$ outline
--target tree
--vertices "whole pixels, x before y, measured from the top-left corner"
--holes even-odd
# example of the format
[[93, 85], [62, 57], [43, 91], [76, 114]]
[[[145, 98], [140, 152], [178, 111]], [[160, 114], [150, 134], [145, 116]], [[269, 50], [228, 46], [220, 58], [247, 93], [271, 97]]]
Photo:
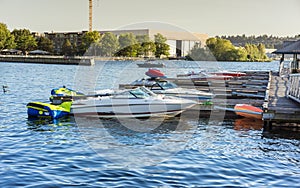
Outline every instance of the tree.
[[155, 48], [156, 48], [155, 55], [156, 57], [160, 58], [162, 55], [169, 56], [170, 45], [166, 44], [167, 39], [161, 34], [159, 33], [155, 35], [154, 34]]
[[72, 45], [69, 39], [66, 39], [63, 44], [62, 49], [62, 54], [69, 56], [74, 55], [74, 50]]
[[37, 40], [37, 47], [38, 49], [50, 52], [54, 52], [53, 51], [54, 46], [53, 41], [52, 41], [49, 39], [45, 37], [39, 37]]
[[196, 43], [190, 51], [187, 56], [188, 61], [189, 60], [198, 61], [214, 61], [216, 60], [213, 55], [207, 47], [205, 48], [201, 47], [201, 45], [200, 43]]
[[265, 47], [265, 45], [264, 45], [260, 43], [260, 44], [257, 45], [258, 50], [259, 54], [259, 58], [263, 60], [266, 59], [267, 59]]
[[116, 52], [119, 46], [119, 43], [117, 38], [113, 33], [109, 32], [108, 32], [104, 34], [100, 42], [100, 55], [109, 57], [113, 56]]
[[0, 50], [5, 49], [11, 49], [16, 47], [16, 45], [14, 41], [14, 36], [12, 35], [11, 34], [9, 30], [8, 30], [6, 25], [2, 23], [0, 23]]
[[155, 53], [156, 49], [155, 43], [152, 41], [150, 39], [148, 35], [140, 35], [136, 36], [138, 43], [139, 41], [140, 47], [138, 50], [138, 55], [144, 56], [148, 56], [147, 57], [151, 56]]
[[[90, 50], [89, 51], [89, 52], [85, 54], [90, 54], [90, 53], [94, 54], [96, 53], [94, 47], [98, 45], [95, 45], [95, 43], [99, 43], [99, 42], [101, 38], [101, 36], [99, 32], [97, 31], [90, 31], [92, 32], [87, 32], [83, 34], [82, 39], [82, 43], [80, 47], [80, 50], [83, 55], [88, 49]], [[90, 49], [88, 48], [92, 48], [94, 49]]]
[[207, 47], [209, 48], [215, 57], [218, 61], [228, 61], [230, 58], [228, 52], [233, 51], [234, 49], [234, 47], [230, 41], [228, 40], [223, 39], [219, 38], [208, 38], [206, 42]]
[[248, 61], [256, 61], [259, 57], [260, 56], [257, 46], [253, 44], [247, 44], [245, 45], [245, 49], [247, 52], [247, 57]]
[[73, 50], [73, 55], [78, 55], [78, 50], [76, 42], [75, 44], [74, 42], [72, 46]]
[[126, 34], [121, 34], [119, 37], [119, 41], [120, 47], [119, 51], [117, 53], [118, 56], [132, 57], [136, 57], [137, 55], [138, 50], [140, 46], [139, 45], [137, 42], [136, 37], [131, 33], [124, 33]]
[[28, 29], [14, 29], [12, 33], [14, 35], [16, 44], [16, 48], [20, 50], [24, 53], [26, 53], [28, 51], [35, 50], [37, 46], [37, 42]]
[[234, 49], [236, 48], [232, 49], [226, 53], [227, 55], [227, 56], [226, 60], [229, 61], [246, 61], [247, 59], [247, 53], [244, 48], [240, 47], [241, 48]]
[[271, 36], [266, 35], [256, 36], [258, 37], [252, 36], [246, 36], [244, 33], [242, 36], [236, 35], [238, 36], [221, 36], [220, 38], [229, 40], [236, 46], [245, 47], [246, 44], [253, 44], [257, 45], [260, 44], [260, 43], [265, 45], [265, 47], [270, 48], [274, 48], [278, 49], [283, 47], [283, 42], [289, 40], [298, 40], [300, 39], [299, 35], [297, 35], [293, 37], [278, 37], [270, 35]]
[[229, 40], [218, 38], [209, 38], [208, 40], [207, 38], [206, 44], [207, 46], [218, 61], [244, 61], [247, 59], [247, 55], [246, 51], [242, 48], [236, 48]]

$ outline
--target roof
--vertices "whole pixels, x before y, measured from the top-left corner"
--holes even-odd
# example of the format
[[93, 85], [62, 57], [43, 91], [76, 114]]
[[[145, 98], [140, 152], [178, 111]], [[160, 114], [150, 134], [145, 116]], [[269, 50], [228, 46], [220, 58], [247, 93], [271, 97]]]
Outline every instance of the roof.
[[277, 50], [274, 52], [272, 53], [279, 54], [300, 54], [300, 40], [297, 41], [293, 42], [292, 42], [288, 45], [284, 47], [281, 49]]

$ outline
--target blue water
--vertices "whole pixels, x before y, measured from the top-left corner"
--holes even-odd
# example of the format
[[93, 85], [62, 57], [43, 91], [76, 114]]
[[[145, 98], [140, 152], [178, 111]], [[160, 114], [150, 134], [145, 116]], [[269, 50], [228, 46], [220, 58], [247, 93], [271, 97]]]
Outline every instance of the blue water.
[[[69, 187], [73, 186], [84, 187], [222, 187], [226, 186], [239, 187], [297, 187], [300, 180], [300, 133], [296, 130], [284, 130], [280, 129], [264, 130], [261, 122], [242, 119], [232, 120], [225, 119], [215, 120], [188, 116], [166, 119], [130, 120], [79, 118], [74, 117], [53, 121], [27, 120], [26, 104], [31, 101], [48, 101], [50, 90], [63, 85], [86, 92], [96, 89], [117, 88], [119, 83], [127, 83], [144, 76], [146, 69], [138, 68], [134, 62], [98, 62], [92, 67], [13, 63], [0, 63], [0, 83], [9, 87], [6, 93], [0, 92], [0, 187]], [[169, 76], [197, 69], [204, 68], [234, 70], [278, 70], [278, 62], [262, 63], [231, 63], [170, 61], [163, 70]]]

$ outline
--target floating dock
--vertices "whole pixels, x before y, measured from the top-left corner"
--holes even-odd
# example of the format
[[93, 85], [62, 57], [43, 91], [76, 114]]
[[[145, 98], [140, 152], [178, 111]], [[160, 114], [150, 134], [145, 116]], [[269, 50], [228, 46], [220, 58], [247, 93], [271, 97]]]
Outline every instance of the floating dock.
[[[300, 113], [299, 92], [299, 81], [300, 75], [298, 74], [293, 75], [291, 73], [290, 78], [281, 76], [277, 73], [273, 73], [271, 76], [269, 94], [266, 99], [263, 105], [263, 109], [264, 111], [263, 115], [263, 119], [266, 125], [270, 126], [275, 125], [280, 125], [296, 127], [300, 127]], [[298, 96], [293, 96], [294, 93]], [[291, 81], [296, 80], [293, 82]]]
[[[267, 127], [275, 125], [280, 126], [285, 126], [300, 127], [300, 74], [295, 75], [291, 74], [289, 77], [279, 76], [279, 72], [263, 71], [247, 71], [245, 76], [238, 77], [228, 80], [209, 80], [193, 81], [189, 79], [179, 77], [175, 78], [168, 78], [167, 80], [171, 81], [181, 87], [185, 88], [196, 89], [213, 93], [216, 97], [211, 100], [213, 104], [206, 104], [205, 101], [191, 110], [200, 113], [200, 117], [212, 117], [212, 116], [228, 118], [238, 118], [233, 109], [236, 104], [248, 104], [263, 109], [262, 119]], [[121, 84], [119, 88], [129, 88], [133, 86], [127, 84]]]
[[33, 55], [29, 56], [21, 55], [0, 55], [0, 62], [12, 62], [29, 63], [48, 64], [53, 64], [72, 65], [82, 65], [89, 66], [94, 65], [94, 58], [90, 57], [76, 57], [56, 56], [49, 56], [41, 55], [37, 56]]

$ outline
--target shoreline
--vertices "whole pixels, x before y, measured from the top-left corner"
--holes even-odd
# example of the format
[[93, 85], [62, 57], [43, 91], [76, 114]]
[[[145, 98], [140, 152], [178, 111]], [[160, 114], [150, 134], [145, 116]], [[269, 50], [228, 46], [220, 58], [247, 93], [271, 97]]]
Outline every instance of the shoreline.
[[81, 57], [77, 56], [75, 57], [57, 56], [48, 56], [42, 55], [44, 56], [26, 55], [0, 55], [0, 62], [7, 62], [26, 63], [46, 64], [53, 64], [72, 65], [78, 65], [91, 66], [95, 64], [95, 61], [93, 57]]
[[[180, 58], [176, 59], [174, 58], [170, 58], [166, 59], [166, 58], [161, 59], [155, 58], [130, 57], [111, 57], [89, 56], [74, 56], [70, 57], [66, 56], [41, 55], [0, 55], [0, 62], [7, 62], [26, 63], [47, 64], [52, 64], [73, 65], [80, 65], [91, 66], [95, 64], [95, 61], [149, 61], [194, 61], [192, 60], [187, 60]], [[256, 62], [262, 62], [260, 63], [268, 62], [277, 61], [269, 59], [268, 61], [217, 61], [220, 62], [243, 62], [247, 63]]]

